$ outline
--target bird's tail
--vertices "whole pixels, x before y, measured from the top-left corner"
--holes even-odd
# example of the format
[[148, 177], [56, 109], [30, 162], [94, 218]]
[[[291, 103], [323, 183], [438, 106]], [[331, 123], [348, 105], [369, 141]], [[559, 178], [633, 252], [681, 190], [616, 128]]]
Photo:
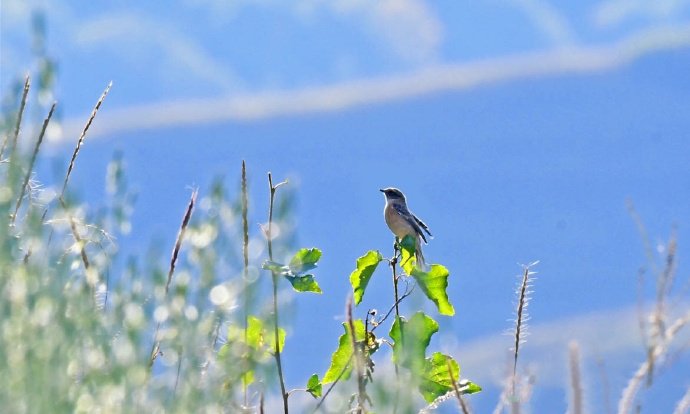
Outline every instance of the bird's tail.
[[427, 267], [425, 259], [422, 250], [422, 245], [421, 247], [422, 242], [421, 237], [418, 237], [415, 253], [416, 263], [417, 267], [421, 270], [426, 271]]

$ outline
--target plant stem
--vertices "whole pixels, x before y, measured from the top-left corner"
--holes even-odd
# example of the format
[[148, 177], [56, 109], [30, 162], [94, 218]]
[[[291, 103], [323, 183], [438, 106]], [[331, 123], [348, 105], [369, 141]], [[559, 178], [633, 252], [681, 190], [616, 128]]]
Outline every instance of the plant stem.
[[[242, 166], [242, 182], [241, 186], [242, 192], [242, 208], [243, 230], [243, 255], [244, 260], [243, 279], [244, 287], [243, 291], [244, 307], [244, 345], [247, 346], [248, 342], [248, 326], [249, 308], [248, 275], [248, 198], [247, 191], [246, 168], [245, 162], [243, 159]], [[248, 402], [248, 397], [247, 382], [243, 380], [243, 391], [244, 405], [247, 406]], [[249, 353], [247, 353], [247, 358], [245, 358], [245, 373], [249, 366]]]
[[[281, 394], [283, 401], [284, 413], [289, 414], [288, 401], [289, 394], [286, 391], [283, 373], [279, 343], [279, 322], [277, 288], [278, 276], [275, 271], [272, 271], [273, 302], [274, 326], [274, 355], [276, 362], [281, 390]], [[269, 171], [268, 178], [270, 191], [269, 210], [269, 216], [267, 234], [266, 233], [268, 246], [269, 260], [273, 261], [272, 238], [272, 225], [274, 200], [275, 192], [279, 186], [286, 183], [286, 180], [274, 186], [271, 173]]]
[[[350, 330], [350, 334], [353, 352], [354, 364], [357, 374], [358, 389], [357, 398], [357, 404], [356, 414], [363, 414], [366, 398], [366, 387], [363, 369], [362, 370], [363, 358], [363, 351], [357, 342], [352, 313], [352, 304], [351, 299], [348, 299], [347, 306], [347, 320]], [[365, 342], [366, 340], [366, 327], [365, 329]]]
[[[399, 324], [401, 323], [400, 318], [399, 306], [398, 279], [396, 267], [398, 259], [399, 250], [397, 238], [394, 244], [394, 253], [393, 258], [389, 261], [392, 271], [392, 278], [394, 289], [394, 303], [396, 318]], [[397, 413], [400, 390], [400, 382], [399, 367], [397, 363], [394, 364], [396, 379], [396, 388], [394, 401], [393, 414]], [[401, 325], [400, 333], [401, 335], [401, 342], [404, 341], [402, 325]]]

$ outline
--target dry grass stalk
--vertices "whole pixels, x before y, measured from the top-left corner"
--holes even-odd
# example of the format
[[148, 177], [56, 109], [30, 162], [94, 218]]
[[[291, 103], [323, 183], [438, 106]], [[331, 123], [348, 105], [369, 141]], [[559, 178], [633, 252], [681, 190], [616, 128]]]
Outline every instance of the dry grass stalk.
[[55, 109], [57, 103], [53, 103], [47, 116], [43, 123], [42, 128], [39, 134], [36, 144], [32, 153], [26, 174], [15, 206], [14, 213], [12, 214], [10, 223], [14, 224], [17, 215], [26, 191], [27, 186], [28, 186], [35, 162], [47, 128]]
[[[249, 240], [248, 219], [248, 197], [246, 171], [246, 165], [244, 159], [242, 162], [241, 186], [242, 196], [242, 210], [243, 232], [243, 257], [244, 261], [243, 274], [244, 292], [243, 296], [244, 302], [244, 341], [246, 345], [248, 342], [248, 328], [249, 306], [250, 298], [248, 292], [248, 268], [249, 264], [248, 249]], [[246, 381], [243, 381], [243, 391], [244, 405], [247, 406], [248, 402], [248, 393]], [[248, 361], [245, 357], [245, 367], [248, 367]]]
[[681, 399], [677, 404], [673, 412], [673, 414], [688, 414], [690, 411], [690, 387], [688, 387], [687, 391]]
[[99, 109], [110, 90], [112, 86], [112, 80], [107, 86], [92, 111], [90, 116], [81, 133], [76, 146], [73, 152], [68, 168], [63, 184], [61, 192], [60, 197], [64, 197], [67, 186], [78, 154], [85, 139], [87, 133]]
[[[10, 145], [10, 157], [15, 151], [22, 120], [30, 87], [30, 77], [26, 75], [20, 107], [18, 113], [14, 131]], [[6, 136], [0, 149], [0, 158], [1, 160], [5, 150], [8, 143], [9, 136]]]
[[[198, 191], [195, 189], [192, 193], [190, 200], [182, 220], [171, 256], [168, 274], [165, 287], [165, 295], [167, 296], [172, 280], [185, 232], [188, 226], [197, 197]], [[161, 324], [162, 323], [158, 322], [154, 334], [154, 339], [150, 355], [149, 364], [150, 369], [159, 354], [160, 346], [160, 342], [158, 338]]]
[[681, 329], [690, 322], [690, 311], [687, 314], [675, 320], [675, 322], [665, 330], [662, 337], [652, 348], [648, 359], [643, 362], [631, 378], [623, 392], [618, 405], [618, 414], [627, 414], [631, 412], [634, 400], [642, 382], [649, 374], [654, 365], [654, 363], [665, 356], [672, 341], [680, 329]]
[[166, 283], [165, 290], [167, 296], [175, 269], [184, 236], [189, 223], [196, 200], [198, 192], [199, 191], [195, 189], [192, 193], [191, 197], [186, 210], [180, 227], [178, 233], [170, 261], [169, 270]]
[[512, 393], [513, 407], [517, 402], [516, 387], [517, 367], [520, 345], [524, 341], [524, 337], [526, 333], [526, 322], [528, 319], [527, 309], [530, 297], [530, 289], [531, 276], [536, 273], [531, 271], [530, 268], [539, 262], [534, 262], [530, 264], [523, 266], [523, 272], [520, 285], [518, 289], [518, 302], [516, 312], [516, 319], [514, 337], [513, 370], [512, 377]]
[[570, 373], [571, 399], [570, 408], [568, 412], [570, 414], [583, 414], [583, 394], [582, 381], [580, 369], [580, 350], [578, 344], [575, 342], [571, 342], [569, 346], [569, 363]]

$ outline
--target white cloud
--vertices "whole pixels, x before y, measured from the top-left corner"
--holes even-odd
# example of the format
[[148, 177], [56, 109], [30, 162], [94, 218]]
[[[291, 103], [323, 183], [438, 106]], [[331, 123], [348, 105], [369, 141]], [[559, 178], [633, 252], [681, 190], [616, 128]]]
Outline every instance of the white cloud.
[[[617, 42], [599, 46], [562, 48], [550, 51], [527, 53], [466, 63], [429, 66], [411, 73], [345, 82], [322, 87], [314, 87], [291, 91], [278, 91], [213, 98], [148, 104], [104, 111], [92, 128], [91, 135], [106, 135], [131, 130], [158, 128], [226, 121], [249, 121], [284, 116], [291, 116], [343, 110], [354, 107], [410, 98], [416, 96], [450, 90], [461, 90], [519, 79], [577, 73], [589, 73], [613, 69], [626, 64], [641, 56], [663, 50], [690, 46], [690, 25], [671, 28], [651, 29], [637, 33]], [[65, 123], [65, 134], [72, 137], [82, 126], [85, 116]]]
[[271, 8], [294, 14], [305, 20], [317, 18], [320, 13], [329, 13], [347, 21], [354, 30], [362, 30], [370, 34], [373, 41], [377, 41], [384, 45], [396, 55], [407, 61], [418, 62], [426, 62], [437, 58], [443, 38], [443, 24], [430, 7], [422, 0], [302, 0], [294, 1], [272, 0], [240, 0], [236, 1], [216, 0], [186, 0], [186, 4], [191, 7], [206, 9], [210, 18], [217, 22], [221, 21], [228, 22], [236, 19], [243, 8], [254, 7]]
[[210, 83], [225, 92], [235, 90], [241, 83], [229, 68], [217, 61], [200, 45], [185, 35], [183, 31], [174, 29], [161, 22], [132, 13], [119, 13], [93, 18], [75, 29], [75, 39], [78, 45], [87, 46], [110, 47], [116, 52], [130, 59], [142, 59], [153, 64], [157, 61], [156, 52], [164, 56], [161, 71], [167, 73], [184, 73]]
[[641, 17], [653, 20], [665, 19], [677, 16], [680, 12], [688, 7], [690, 1], [686, 0], [609, 0], [601, 3], [594, 10], [593, 17], [595, 24], [601, 27], [616, 26], [628, 20]]
[[558, 10], [545, 0], [512, 0], [512, 2], [522, 10], [535, 25], [535, 27], [543, 33], [554, 45], [559, 46], [569, 45], [575, 42], [576, 37], [564, 15], [559, 12]]

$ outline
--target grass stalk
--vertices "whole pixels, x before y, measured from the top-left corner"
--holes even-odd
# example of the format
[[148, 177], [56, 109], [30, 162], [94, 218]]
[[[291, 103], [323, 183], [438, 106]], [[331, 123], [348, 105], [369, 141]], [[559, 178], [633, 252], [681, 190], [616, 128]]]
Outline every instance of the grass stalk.
[[47, 116], [44, 121], [36, 143], [30, 159], [26, 174], [24, 178], [16, 204], [15, 208], [10, 220], [10, 225], [14, 224], [26, 191], [27, 186], [28, 186], [35, 162], [47, 128], [56, 107], [56, 103], [53, 103]]
[[64, 197], [67, 186], [75, 164], [76, 159], [85, 139], [86, 135], [102, 104], [109, 92], [112, 86], [112, 82], [111, 80], [97, 102], [80, 135], [72, 155], [63, 184], [60, 197]]
[[[274, 271], [272, 271], [273, 316], [274, 326], [274, 357], [276, 362], [281, 390], [282, 401], [283, 401], [284, 414], [289, 414], [288, 399], [289, 395], [286, 391], [279, 342], [279, 324], [278, 301], [277, 289], [278, 279], [278, 274]], [[287, 180], [274, 185], [272, 179], [272, 175], [269, 171], [268, 178], [269, 188], [270, 192], [268, 226], [266, 234], [269, 257], [269, 261], [273, 261], [272, 237], [272, 228], [274, 201], [276, 190], [282, 185], [287, 183]]]
[[576, 342], [572, 342], [569, 346], [569, 364], [570, 376], [571, 398], [569, 414], [583, 414], [583, 392], [580, 368], [580, 350], [578, 345]]
[[640, 365], [628, 382], [623, 392], [618, 404], [618, 414], [627, 414], [631, 412], [635, 397], [642, 383], [653, 367], [655, 362], [664, 356], [667, 352], [672, 341], [680, 330], [685, 326], [690, 323], [690, 312], [689, 312], [675, 320], [673, 324], [667, 328], [662, 337], [653, 347], [648, 358], [643, 362]]
[[[19, 133], [26, 104], [29, 90], [30, 90], [30, 76], [26, 75], [23, 91], [22, 98], [21, 100], [14, 131], [11, 141], [9, 142], [10, 146], [9, 151], [10, 156], [13, 156], [14, 152], [15, 152]], [[9, 136], [6, 136], [0, 149], [0, 160], [4, 154], [8, 141]]]
[[[190, 200], [182, 220], [171, 256], [165, 288], [165, 299], [167, 297], [172, 280], [184, 236], [190, 220], [197, 197], [198, 191], [195, 189], [192, 193]], [[155, 330], [153, 344], [151, 350], [149, 364], [149, 369], [151, 369], [159, 353], [160, 347], [160, 341], [158, 337], [160, 329], [161, 322], [158, 322]]]
[[[249, 237], [248, 230], [248, 197], [247, 190], [246, 167], [244, 159], [242, 162], [241, 184], [242, 198], [242, 212], [243, 234], [243, 279], [244, 287], [243, 291], [244, 309], [244, 341], [245, 347], [248, 343], [248, 328], [249, 308], [250, 296], [249, 298], [248, 265], [249, 265], [248, 252]], [[247, 406], [248, 402], [248, 387], [246, 381], [243, 381], [243, 397], [244, 405]], [[248, 352], [245, 361], [245, 370], [249, 368]]]

